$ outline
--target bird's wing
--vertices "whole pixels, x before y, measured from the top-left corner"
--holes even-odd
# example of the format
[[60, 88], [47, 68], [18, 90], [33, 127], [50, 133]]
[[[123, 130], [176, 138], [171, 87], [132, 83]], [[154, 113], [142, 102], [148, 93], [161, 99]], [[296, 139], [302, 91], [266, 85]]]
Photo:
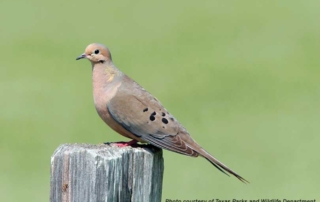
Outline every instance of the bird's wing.
[[198, 153], [186, 144], [182, 136], [179, 135], [180, 132], [185, 130], [177, 120], [171, 115], [167, 111], [158, 100], [132, 80], [128, 78], [128, 79], [118, 90], [114, 97], [109, 102], [107, 105], [108, 110], [112, 118], [123, 127], [141, 139], [158, 147], [173, 151], [182, 154], [190, 156], [198, 156]]

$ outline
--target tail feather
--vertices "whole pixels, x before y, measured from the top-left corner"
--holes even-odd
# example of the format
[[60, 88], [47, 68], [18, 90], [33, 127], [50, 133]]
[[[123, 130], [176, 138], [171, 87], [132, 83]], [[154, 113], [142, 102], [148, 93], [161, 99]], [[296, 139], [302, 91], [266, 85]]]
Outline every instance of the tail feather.
[[219, 170], [225, 174], [229, 176], [228, 173], [234, 176], [238, 179], [244, 183], [248, 183], [250, 182], [246, 180], [242, 177], [233, 171], [221, 162], [204, 150], [202, 149], [203, 152], [200, 152], [198, 153], [206, 159]]

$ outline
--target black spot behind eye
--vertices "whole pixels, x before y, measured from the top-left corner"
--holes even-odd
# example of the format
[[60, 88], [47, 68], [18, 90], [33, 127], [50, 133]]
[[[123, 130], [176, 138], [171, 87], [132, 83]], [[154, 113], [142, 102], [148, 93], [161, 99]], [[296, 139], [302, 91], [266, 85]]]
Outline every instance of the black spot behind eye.
[[168, 124], [168, 120], [166, 118], [162, 118], [162, 121], [164, 124]]
[[146, 109], [143, 109], [143, 113], [144, 112], [148, 111], [148, 108], [144, 108]]
[[153, 116], [157, 115], [156, 114], [156, 112], [154, 112], [150, 115]]
[[96, 54], [99, 54], [100, 51], [97, 49], [93, 52]]
[[165, 114], [166, 113], [162, 112], [162, 116], [165, 116]]

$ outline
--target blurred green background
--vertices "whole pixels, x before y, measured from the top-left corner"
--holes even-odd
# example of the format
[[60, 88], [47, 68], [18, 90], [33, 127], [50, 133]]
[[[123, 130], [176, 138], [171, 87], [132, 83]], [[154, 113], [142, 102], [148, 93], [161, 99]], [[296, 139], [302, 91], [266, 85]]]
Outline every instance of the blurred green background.
[[1, 0], [0, 5], [0, 53], [1, 57], [0, 90], [0, 159], [0, 201], [49, 201], [50, 157], [60, 143], [95, 143], [126, 140], [107, 127], [99, 118], [93, 105], [90, 65], [88, 61], [74, 61], [89, 43], [99, 42], [109, 46], [116, 65], [157, 97], [203, 147], [250, 182], [247, 186], [234, 178], [223, 175], [204, 159], [196, 159], [164, 151], [165, 167], [163, 191], [163, 199], [259, 199], [263, 198], [296, 199], [320, 199], [320, 160], [319, 156], [320, 110], [319, 60], [320, 44], [320, 1], [215, 1], [211, 0], [197, 1], [79, 1]]

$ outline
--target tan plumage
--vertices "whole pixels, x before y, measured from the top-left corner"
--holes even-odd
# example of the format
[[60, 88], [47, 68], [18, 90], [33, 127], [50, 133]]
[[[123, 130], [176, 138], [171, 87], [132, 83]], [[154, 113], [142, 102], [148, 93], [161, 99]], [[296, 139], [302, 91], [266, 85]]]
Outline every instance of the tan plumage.
[[102, 120], [118, 133], [133, 140], [130, 144], [137, 141], [142, 142], [146, 142], [161, 148], [165, 149], [185, 155], [194, 157], [201, 156], [205, 158], [221, 171], [225, 173], [229, 173], [233, 175], [243, 182], [247, 182], [246, 180], [234, 172], [207, 152], [198, 144], [193, 140], [187, 131], [163, 106], [158, 100], [130, 78], [123, 73], [113, 64], [110, 52], [104, 45], [98, 44], [90, 44], [85, 50], [84, 54], [80, 55], [77, 59], [87, 58], [92, 64], [93, 89], [94, 101], [96, 109]]

